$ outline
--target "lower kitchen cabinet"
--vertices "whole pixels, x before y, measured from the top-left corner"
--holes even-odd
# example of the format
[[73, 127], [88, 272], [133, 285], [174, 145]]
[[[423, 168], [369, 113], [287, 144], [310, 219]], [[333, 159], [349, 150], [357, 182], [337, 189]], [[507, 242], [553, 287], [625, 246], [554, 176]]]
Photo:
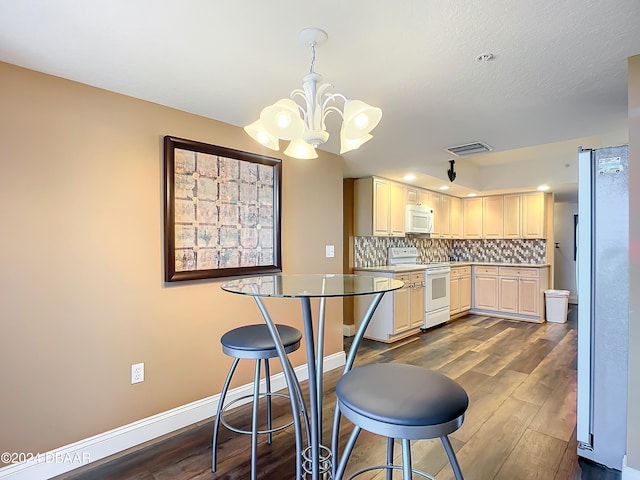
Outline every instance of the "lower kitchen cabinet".
[[498, 267], [492, 267], [478, 266], [474, 268], [474, 309], [498, 311]]
[[507, 313], [518, 313], [518, 278], [507, 276], [509, 277], [499, 276], [499, 305], [498, 310]]
[[451, 318], [457, 318], [467, 313], [471, 307], [471, 266], [466, 266], [464, 267], [452, 267], [450, 277], [450, 314]]
[[425, 274], [423, 270], [418, 272], [411, 272], [410, 278], [410, 282], [412, 285], [410, 292], [410, 328], [419, 328], [423, 326], [425, 321]]
[[548, 267], [483, 267], [477, 266], [474, 275], [474, 306], [473, 313], [477, 313], [542, 323], [545, 319], [544, 312], [544, 290], [548, 289], [548, 279], [549, 271]]
[[[405, 282], [404, 287], [393, 292], [389, 292], [384, 295], [365, 333], [365, 337], [384, 342], [392, 342], [418, 332], [424, 324], [425, 278], [424, 270], [405, 272], [400, 273], [356, 270], [355, 274], [382, 277], [390, 277]], [[355, 314], [358, 321], [362, 319], [371, 302], [370, 296], [356, 296], [355, 301]]]
[[411, 297], [410, 293], [412, 287], [410, 283], [410, 274], [397, 274], [394, 278], [401, 281], [405, 284], [402, 288], [393, 292], [393, 328], [390, 333], [395, 334], [403, 332], [410, 328], [411, 324], [411, 319], [410, 315], [411, 307]]

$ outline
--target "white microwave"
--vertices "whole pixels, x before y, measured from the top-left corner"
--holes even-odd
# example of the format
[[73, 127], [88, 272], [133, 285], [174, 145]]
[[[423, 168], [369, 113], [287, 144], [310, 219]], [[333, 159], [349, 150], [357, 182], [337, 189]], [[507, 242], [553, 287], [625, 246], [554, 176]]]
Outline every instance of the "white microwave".
[[405, 233], [412, 234], [410, 233], [419, 234], [428, 234], [433, 233], [434, 221], [434, 212], [433, 208], [430, 208], [419, 205], [406, 205], [405, 226]]

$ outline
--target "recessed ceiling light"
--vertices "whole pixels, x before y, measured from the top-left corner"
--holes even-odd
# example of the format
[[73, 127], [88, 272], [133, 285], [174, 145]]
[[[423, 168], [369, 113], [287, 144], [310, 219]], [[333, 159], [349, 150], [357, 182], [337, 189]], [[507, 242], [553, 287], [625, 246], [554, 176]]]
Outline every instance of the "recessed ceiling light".
[[548, 191], [550, 188], [550, 186], [546, 185], [541, 185], [537, 187], [538, 192], [539, 191]]
[[441, 190], [446, 190], [450, 189], [450, 187], [446, 185], [443, 185], [438, 188]]
[[478, 195], [475, 193], [471, 193], [467, 194], [467, 197], [475, 197]]
[[403, 177], [403, 179], [406, 181], [412, 181], [416, 179], [416, 176], [413, 174], [408, 174]]

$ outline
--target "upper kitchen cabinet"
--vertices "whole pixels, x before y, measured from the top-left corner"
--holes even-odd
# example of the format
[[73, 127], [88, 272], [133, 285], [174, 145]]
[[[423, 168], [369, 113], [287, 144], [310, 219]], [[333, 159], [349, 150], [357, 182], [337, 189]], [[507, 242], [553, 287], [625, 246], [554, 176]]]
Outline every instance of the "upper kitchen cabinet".
[[447, 195], [435, 194], [439, 199], [434, 218], [434, 227], [439, 237], [444, 238], [451, 238], [451, 220], [450, 216], [451, 206], [451, 197]]
[[549, 206], [552, 202], [550, 194], [542, 192], [530, 192], [528, 193], [467, 198], [463, 199], [463, 238], [472, 239], [487, 238], [485, 239], [548, 238], [549, 230], [552, 223], [552, 211]]
[[386, 179], [375, 177], [357, 179], [354, 183], [354, 235], [359, 236], [404, 236], [404, 220], [405, 190], [404, 186]]
[[504, 220], [503, 224], [504, 228], [504, 238], [510, 239], [511, 238], [521, 238], [521, 228], [522, 194], [511, 194], [509, 195], [504, 195]]
[[434, 207], [431, 204], [431, 192], [427, 190], [422, 189], [415, 187], [406, 187], [406, 204], [415, 205], [421, 205], [427, 207]]
[[451, 238], [457, 239], [462, 237], [462, 199], [455, 197], [449, 197], [450, 201], [450, 226], [449, 224]]
[[483, 197], [482, 222], [482, 234], [483, 238], [494, 239], [499, 239], [504, 237], [503, 226], [503, 195]]
[[522, 193], [522, 238], [546, 238], [547, 212], [547, 195], [543, 192]]
[[463, 238], [468, 239], [482, 239], [483, 207], [483, 202], [482, 197], [473, 197], [471, 198], [465, 198], [462, 200], [463, 222]]

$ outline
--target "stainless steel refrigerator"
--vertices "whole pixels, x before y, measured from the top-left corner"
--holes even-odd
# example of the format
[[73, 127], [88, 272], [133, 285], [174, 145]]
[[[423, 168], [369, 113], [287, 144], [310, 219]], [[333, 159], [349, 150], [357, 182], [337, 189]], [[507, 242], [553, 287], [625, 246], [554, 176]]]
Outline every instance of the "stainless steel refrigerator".
[[622, 470], [623, 458], [626, 452], [629, 292], [629, 211], [628, 178], [628, 146], [593, 149], [580, 149], [578, 157], [579, 165], [579, 193], [577, 241], [578, 335], [577, 368], [577, 425], [578, 455], [617, 470]]

